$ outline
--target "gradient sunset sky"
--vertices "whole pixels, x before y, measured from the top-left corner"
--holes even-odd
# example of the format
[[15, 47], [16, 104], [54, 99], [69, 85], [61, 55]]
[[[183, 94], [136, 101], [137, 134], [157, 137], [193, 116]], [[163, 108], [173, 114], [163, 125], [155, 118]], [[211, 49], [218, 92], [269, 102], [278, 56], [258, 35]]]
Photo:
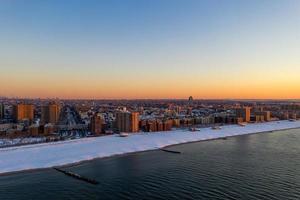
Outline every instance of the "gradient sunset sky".
[[73, 0], [0, 0], [0, 96], [17, 97], [26, 97], [93, 98], [186, 98], [191, 95], [195, 98], [300, 98], [300, 0], [143, 0]]

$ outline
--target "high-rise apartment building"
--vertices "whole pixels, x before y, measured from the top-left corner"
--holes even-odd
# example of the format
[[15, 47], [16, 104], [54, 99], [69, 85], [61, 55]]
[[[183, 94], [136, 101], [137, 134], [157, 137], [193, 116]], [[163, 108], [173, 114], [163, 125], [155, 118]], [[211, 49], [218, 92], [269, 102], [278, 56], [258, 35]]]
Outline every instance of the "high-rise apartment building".
[[137, 112], [132, 112], [132, 113], [125, 111], [127, 112], [117, 112], [116, 115], [116, 128], [121, 132], [138, 132], [139, 130], [139, 113]]
[[139, 113], [137, 112], [132, 112], [131, 115], [131, 123], [130, 128], [131, 126], [131, 132], [138, 132], [139, 130]]
[[60, 113], [60, 105], [54, 102], [51, 102], [47, 105], [42, 107], [42, 111], [41, 122], [44, 124], [49, 124], [47, 123], [56, 124], [58, 122]]
[[93, 116], [92, 116], [90, 124], [90, 129], [92, 134], [98, 135], [102, 133], [102, 127], [103, 121], [101, 117], [102, 116], [95, 115]]
[[130, 121], [130, 113], [128, 112], [117, 112], [116, 115], [116, 129], [117, 127], [118, 131], [123, 132], [130, 132], [130, 123], [129, 125]]
[[13, 116], [15, 121], [25, 120], [26, 119], [30, 121], [33, 121], [34, 117], [34, 106], [31, 104], [18, 104], [13, 106]]
[[265, 121], [270, 121], [271, 119], [271, 115], [270, 111], [265, 111], [263, 112], [264, 118]]
[[271, 121], [271, 112], [269, 111], [258, 111], [254, 112], [254, 115], [262, 116], [263, 118], [262, 122], [263, 121]]
[[245, 122], [249, 122], [250, 121], [251, 109], [250, 107], [242, 107], [244, 108], [240, 108], [236, 109], [236, 117], [239, 118], [243, 118], [244, 123]]

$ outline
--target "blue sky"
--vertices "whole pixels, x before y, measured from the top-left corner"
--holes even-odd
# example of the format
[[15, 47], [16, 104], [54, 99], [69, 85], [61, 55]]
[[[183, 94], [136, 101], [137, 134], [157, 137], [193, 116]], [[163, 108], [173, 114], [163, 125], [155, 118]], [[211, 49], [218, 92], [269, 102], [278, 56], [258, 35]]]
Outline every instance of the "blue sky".
[[[1, 69], [0, 95], [11, 96], [45, 97], [52, 96], [64, 97], [101, 98], [180, 98], [190, 94], [200, 98], [266, 98], [291, 98], [295, 97], [295, 91], [300, 90], [300, 83], [295, 74], [299, 73], [300, 27], [300, 2], [296, 0], [292, 1], [272, 0], [249, 1], [217, 0], [98, 0], [77, 1], [51, 0], [3, 0], [0, 4], [0, 65]], [[290, 88], [288, 93], [281, 96], [283, 88], [275, 90], [279, 84]], [[272, 89], [272, 93], [262, 91]], [[70, 88], [75, 85], [77, 90]]]

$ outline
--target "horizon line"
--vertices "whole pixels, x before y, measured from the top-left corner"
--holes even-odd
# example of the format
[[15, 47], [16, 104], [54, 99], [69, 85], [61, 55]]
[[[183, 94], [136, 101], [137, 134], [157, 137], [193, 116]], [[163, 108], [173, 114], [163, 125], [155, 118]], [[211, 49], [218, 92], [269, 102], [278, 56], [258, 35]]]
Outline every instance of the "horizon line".
[[[103, 100], [109, 101], [124, 100], [131, 100], [129, 101], [138, 100], [180, 100], [184, 100], [188, 101], [188, 98], [69, 98], [49, 97], [23, 97], [12, 97], [0, 96], [0, 99], [7, 99], [14, 100], [12, 99], [19, 100], [67, 100], [92, 100], [96, 101]], [[217, 100], [236, 101], [300, 101], [300, 98], [194, 98], [193, 101], [212, 101]]]

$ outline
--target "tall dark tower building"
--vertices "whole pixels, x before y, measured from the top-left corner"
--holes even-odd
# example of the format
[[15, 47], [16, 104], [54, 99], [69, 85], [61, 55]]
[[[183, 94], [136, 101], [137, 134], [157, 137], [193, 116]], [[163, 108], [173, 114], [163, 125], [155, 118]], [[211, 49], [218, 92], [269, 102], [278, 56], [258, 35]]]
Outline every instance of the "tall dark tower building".
[[0, 119], [3, 119], [4, 117], [5, 112], [5, 108], [4, 104], [1, 103], [0, 106]]

